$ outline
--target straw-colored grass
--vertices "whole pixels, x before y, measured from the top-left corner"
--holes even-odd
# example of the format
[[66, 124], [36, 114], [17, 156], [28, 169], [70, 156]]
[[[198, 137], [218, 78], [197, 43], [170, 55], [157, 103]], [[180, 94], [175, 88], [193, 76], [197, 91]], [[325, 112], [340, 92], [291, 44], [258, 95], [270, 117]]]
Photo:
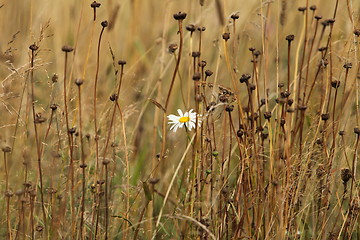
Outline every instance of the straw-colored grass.
[[[360, 35], [360, 2], [351, 0], [294, 0], [254, 1], [206, 0], [192, 1], [159, 0], [99, 1], [100, 5], [92, 1], [4, 0], [0, 2], [0, 141], [3, 154], [0, 166], [0, 239], [325, 239], [360, 239], [359, 215], [360, 211], [358, 147], [360, 136], [359, 116], [360, 65], [358, 48]], [[174, 132], [170, 128], [168, 116], [176, 113], [179, 108], [185, 113], [192, 109], [199, 114], [193, 119], [195, 128], [183, 127]]]

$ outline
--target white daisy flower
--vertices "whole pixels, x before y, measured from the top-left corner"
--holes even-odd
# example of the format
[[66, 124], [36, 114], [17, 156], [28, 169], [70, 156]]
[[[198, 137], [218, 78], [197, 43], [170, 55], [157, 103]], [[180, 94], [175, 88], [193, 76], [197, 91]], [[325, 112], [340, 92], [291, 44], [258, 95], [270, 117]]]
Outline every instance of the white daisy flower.
[[[172, 127], [171, 125], [170, 130], [172, 130], [175, 132], [176, 132], [178, 128], [182, 128], [184, 125], [190, 132], [192, 128], [195, 128], [196, 122], [196, 117], [197, 115], [195, 111], [194, 113], [192, 108], [190, 111], [183, 113], [180, 109], [176, 110], [178, 111], [179, 116], [177, 116], [172, 114], [166, 117], [169, 119], [169, 123], [167, 124], [172, 124]], [[198, 125], [200, 125], [201, 121], [198, 117]]]

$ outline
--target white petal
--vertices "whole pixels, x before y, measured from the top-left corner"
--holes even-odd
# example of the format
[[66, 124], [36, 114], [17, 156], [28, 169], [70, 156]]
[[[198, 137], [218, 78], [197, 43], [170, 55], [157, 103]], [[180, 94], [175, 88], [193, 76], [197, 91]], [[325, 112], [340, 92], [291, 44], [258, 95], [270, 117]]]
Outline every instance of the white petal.
[[173, 130], [173, 132], [176, 132], [179, 126], [179, 124], [175, 125], [175, 128]]
[[169, 118], [167, 119], [174, 121], [178, 121], [179, 117], [174, 115], [170, 115], [166, 117]]
[[179, 109], [176, 111], [178, 112], [180, 117], [183, 117], [183, 112]]
[[174, 129], [176, 125], [177, 124], [173, 124], [170, 128], [170, 130]]

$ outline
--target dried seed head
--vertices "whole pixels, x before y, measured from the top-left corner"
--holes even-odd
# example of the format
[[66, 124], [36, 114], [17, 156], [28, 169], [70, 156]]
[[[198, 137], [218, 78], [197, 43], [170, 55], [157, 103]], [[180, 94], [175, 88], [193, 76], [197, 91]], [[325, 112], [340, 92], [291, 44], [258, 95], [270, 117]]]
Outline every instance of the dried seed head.
[[9, 198], [13, 196], [15, 194], [13, 192], [9, 190], [10, 191], [6, 191], [5, 194], [5, 196]]
[[178, 49], [178, 45], [176, 44], [170, 44], [168, 48], [169, 53], [173, 53]]
[[83, 84], [84, 80], [79, 78], [77, 78], [76, 80], [75, 78], [75, 83], [77, 86], [81, 86]]
[[261, 106], [265, 105], [266, 101], [263, 97], [260, 101], [260, 106]]
[[257, 58], [261, 55], [261, 51], [259, 50], [255, 50], [253, 53], [255, 57], [256, 58]]
[[314, 18], [317, 20], [321, 20], [322, 18], [322, 16], [316, 15]]
[[340, 130], [339, 133], [340, 136], [344, 136], [345, 135], [345, 131], [344, 130]]
[[225, 111], [230, 112], [232, 112], [234, 109], [234, 105], [228, 105], [225, 107]]
[[7, 153], [11, 152], [11, 147], [7, 146], [6, 146], [2, 148], [2, 151], [5, 153]]
[[186, 31], [187, 29], [190, 33], [191, 31], [191, 35], [196, 29], [196, 28], [194, 24], [190, 24], [186, 26]]
[[118, 95], [114, 93], [114, 94], [111, 95], [109, 99], [113, 102], [118, 100]]
[[108, 27], [108, 25], [109, 25], [107, 20], [101, 22], [101, 26], [104, 28]]
[[343, 182], [344, 186], [352, 177], [351, 170], [347, 168], [343, 168], [342, 170], [341, 168], [341, 178]]
[[224, 95], [219, 95], [219, 101], [224, 103], [227, 102], [228, 102], [228, 96]]
[[57, 105], [55, 104], [51, 104], [50, 107], [52, 111], [58, 110], [57, 109]]
[[193, 52], [192, 53], [192, 57], [197, 58], [195, 57], [200, 57], [201, 54], [199, 53], [201, 52], [195, 51]]
[[359, 136], [360, 134], [360, 130], [357, 126], [355, 129], [354, 127], [354, 133]]
[[327, 47], [322, 47], [318, 48], [318, 51], [323, 52], [327, 50]]
[[249, 51], [254, 52], [256, 49], [254, 47], [250, 47], [249, 50]]
[[223, 32], [222, 38], [226, 41], [228, 41], [230, 38], [230, 33], [228, 32], [224, 33]]
[[198, 66], [202, 68], [204, 68], [207, 64], [208, 63], [204, 60], [202, 60], [202, 61], [198, 63]]
[[287, 34], [286, 39], [289, 43], [294, 40], [295, 36], [291, 34], [292, 35], [288, 35]]
[[118, 64], [122, 66], [126, 64], [127, 62], [124, 60], [120, 60], [119, 59]]
[[286, 122], [285, 119], [281, 118], [283, 119], [280, 119], [280, 125], [283, 126], [284, 126]]
[[298, 11], [303, 12], [305, 12], [307, 9], [306, 5], [305, 7], [300, 7], [299, 6]]
[[214, 73], [210, 70], [206, 70], [205, 73], [206, 76], [209, 77]]
[[199, 81], [201, 78], [201, 74], [198, 72], [194, 73], [194, 74], [192, 78], [194, 81]]
[[269, 134], [269, 133], [262, 132], [261, 135], [262, 140], [266, 140], [268, 138]]
[[346, 69], [351, 69], [352, 67], [352, 63], [346, 63], [342, 66]]
[[317, 6], [315, 5], [311, 5], [310, 8], [310, 10], [315, 11], [317, 8]]
[[74, 50], [73, 47], [66, 45], [65, 44], [62, 48], [62, 51], [68, 53], [73, 51]]
[[279, 83], [278, 86], [278, 88], [280, 88], [284, 87], [284, 83]]
[[110, 161], [109, 159], [105, 159], [102, 161], [103, 165], [107, 165], [111, 162]]
[[205, 31], [206, 29], [204, 26], [202, 27], [198, 27], [197, 30], [201, 32]]
[[261, 132], [265, 131], [263, 130], [265, 129], [261, 126], [257, 126], [256, 129], [256, 133]]
[[102, 185], [106, 182], [103, 180], [98, 180], [95, 182], [99, 185]]
[[328, 20], [326, 19], [327, 20], [323, 20], [321, 23], [323, 26], [324, 27], [328, 26], [330, 24]]
[[275, 100], [277, 104], [285, 104], [286, 103], [286, 99], [282, 98], [276, 98]]
[[58, 75], [54, 73], [52, 77], [52, 82], [55, 83], [58, 81]]
[[264, 113], [264, 117], [266, 120], [270, 120], [270, 119], [272, 115], [273, 114], [269, 111]]
[[34, 43], [35, 44], [30, 45], [29, 48], [30, 50], [34, 51], [38, 50], [39, 47]]
[[327, 121], [328, 120], [330, 116], [329, 113], [323, 113], [322, 115], [321, 113], [321, 118], [323, 121]]
[[237, 13], [235, 13], [231, 15], [231, 18], [235, 21], [237, 19], [239, 19], [239, 14]]
[[98, 8], [102, 5], [101, 4], [95, 1], [92, 3], [91, 2], [91, 6], [90, 4], [91, 8], [95, 8], [93, 9]]
[[286, 90], [287, 91], [280, 92], [280, 96], [283, 98], [285, 98], [289, 97], [291, 93], [290, 92]]
[[178, 13], [173, 14], [174, 19], [177, 20], [181, 21], [185, 19], [187, 15], [187, 14], [182, 12], [178, 12]]
[[70, 134], [74, 134], [76, 132], [76, 128], [74, 127], [72, 128], [70, 128], [69, 131]]
[[43, 230], [43, 226], [39, 225], [37, 226], [36, 227], [36, 231], [38, 232], [42, 232]]
[[36, 124], [40, 124], [45, 122], [46, 120], [46, 118], [42, 116], [42, 114], [40, 113], [36, 113], [35, 116], [34, 123]]
[[340, 81], [336, 80], [332, 80], [334, 81], [331, 81], [331, 86], [334, 88], [339, 88], [340, 84]]
[[290, 107], [286, 110], [288, 113], [293, 113], [294, 111], [294, 109]]
[[333, 24], [335, 21], [335, 19], [329, 19], [327, 20], [329, 24]]
[[86, 168], [87, 166], [87, 164], [83, 163], [85, 164], [80, 164], [79, 168], [80, 167], [81, 168]]
[[360, 36], [360, 29], [355, 29], [353, 33], [358, 37]]
[[251, 75], [249, 74], [243, 74], [240, 78], [240, 83], [247, 83], [248, 81], [251, 77]]

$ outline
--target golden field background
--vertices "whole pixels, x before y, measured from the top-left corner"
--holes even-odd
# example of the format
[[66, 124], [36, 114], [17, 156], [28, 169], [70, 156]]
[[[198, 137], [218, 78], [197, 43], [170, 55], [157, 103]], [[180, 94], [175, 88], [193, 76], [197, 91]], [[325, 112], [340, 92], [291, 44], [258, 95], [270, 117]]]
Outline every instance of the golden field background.
[[[360, 2], [328, 0], [258, 1], [203, 0], [203, 6], [195, 0], [157, 0], [101, 1], [94, 22], [91, 1], [1, 0], [0, 5], [0, 101], [0, 138], [4, 161], [0, 165], [1, 196], [0, 238], [17, 239], [360, 239], [359, 213], [358, 148], [359, 135], [353, 132], [359, 125], [359, 69], [358, 36], [353, 32], [360, 27]], [[198, 51], [199, 31], [191, 35], [184, 27], [189, 24], [207, 27], [201, 34], [201, 60], [206, 60], [206, 67], [215, 73], [206, 80], [214, 85], [201, 92], [208, 101], [195, 102], [192, 51]], [[83, 141], [76, 135], [73, 143], [74, 178], [72, 188], [69, 146], [64, 107], [64, 45], [74, 46], [74, 51], [68, 54], [66, 78], [69, 126], [80, 129], [78, 89], [73, 80], [83, 79], [81, 104]], [[203, 123], [196, 132], [169, 131], [165, 115], [175, 114], [177, 109], [198, 109]], [[299, 104], [294, 95], [301, 75], [304, 80], [309, 56], [308, 88], [316, 80], [301, 126], [295, 115]], [[288, 63], [294, 112], [287, 116], [284, 130], [280, 127], [281, 105], [275, 102], [282, 90], [277, 85], [288, 81]], [[178, 24], [172, 14], [186, 12], [187, 16], [183, 23], [184, 46], [178, 72], [174, 74], [178, 54], [169, 54], [169, 44], [179, 44]], [[241, 116], [240, 109], [250, 105], [253, 99], [262, 123], [270, 137], [264, 141], [256, 128], [261, 125]], [[116, 107], [109, 97], [116, 92], [120, 76], [119, 60], [125, 60], [124, 75], [118, 101], [121, 113], [116, 110], [115, 121], [111, 124], [111, 113]], [[98, 62], [99, 69], [96, 95], [100, 168], [96, 168], [96, 151], [94, 123], [94, 85]], [[258, 92], [249, 98], [247, 87], [238, 80], [245, 73], [257, 76], [255, 84]], [[110, 160], [107, 196], [97, 180], [104, 170], [103, 155]], [[31, 86], [34, 82], [34, 109], [47, 121], [37, 125], [39, 145], [35, 141]], [[236, 97], [236, 101], [221, 103], [219, 85], [229, 88]], [[168, 108], [163, 112], [153, 101], [164, 107], [173, 75], [175, 79]], [[327, 26], [320, 40], [321, 20], [334, 18], [336, 8], [334, 27]], [[82, 191], [86, 191], [84, 227], [80, 223]], [[314, 15], [321, 16], [313, 50], [309, 51], [315, 29]], [[43, 149], [40, 160], [44, 187], [40, 186], [37, 148], [41, 145]], [[342, 176], [343, 169], [349, 169], [352, 175], [345, 192]], [[82, 170], [79, 166], [82, 160], [86, 161], [86, 190], [82, 188]], [[249, 132], [249, 138], [236, 135], [241, 122]], [[103, 33], [97, 60], [98, 42], [104, 19], [110, 23]], [[288, 42], [284, 39], [291, 34], [295, 35], [288, 62]], [[261, 51], [254, 71], [254, 65], [251, 47]], [[324, 122], [320, 117], [328, 102], [330, 119]], [[31, 43], [39, 46], [31, 68]], [[340, 81], [337, 98], [331, 87], [331, 81]], [[210, 100], [218, 104], [214, 112], [205, 110]], [[225, 107], [235, 105], [231, 123]], [[301, 12], [297, 8], [316, 5], [318, 9]], [[50, 104], [57, 104], [58, 108], [52, 119]], [[271, 121], [265, 121], [263, 113], [272, 111]], [[266, 100], [266, 104], [258, 107], [257, 95]], [[316, 49], [328, 45], [325, 57]], [[291, 134], [301, 128], [303, 138]], [[347, 63], [353, 63], [347, 74], [343, 66]], [[234, 34], [234, 20], [230, 17], [238, 12]], [[231, 38], [225, 42], [222, 35], [228, 32]], [[176, 167], [184, 156], [184, 162], [178, 172]], [[319, 67], [324, 60], [329, 61], [327, 67]], [[283, 152], [292, 153], [284, 159]], [[25, 185], [31, 182], [31, 192]], [[4, 188], [8, 177], [9, 189]], [[44, 192], [44, 203], [39, 199]], [[57, 191], [49, 195], [49, 189]], [[106, 147], [107, 138], [111, 144]]]

